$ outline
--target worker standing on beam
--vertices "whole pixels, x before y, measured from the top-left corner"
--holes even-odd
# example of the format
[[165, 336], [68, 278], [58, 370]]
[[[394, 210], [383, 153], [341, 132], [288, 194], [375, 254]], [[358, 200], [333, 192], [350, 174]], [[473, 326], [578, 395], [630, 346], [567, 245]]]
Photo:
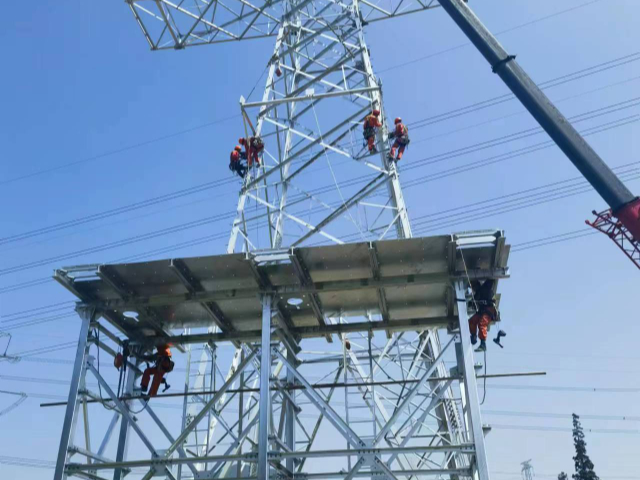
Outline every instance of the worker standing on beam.
[[143, 358], [154, 362], [153, 366], [147, 366], [143, 373], [141, 381], [141, 388], [142, 392], [146, 392], [149, 387], [149, 382], [153, 374], [153, 380], [147, 396], [152, 397], [156, 396], [160, 385], [165, 384], [164, 392], [170, 387], [164, 377], [168, 373], [172, 371], [175, 365], [171, 358], [172, 356], [169, 344], [168, 345], [157, 346], [157, 354]]
[[[398, 117], [394, 120], [395, 126], [395, 130], [389, 133], [389, 138], [395, 140], [389, 154], [389, 159], [397, 161], [401, 160], [405, 149], [409, 145], [410, 141], [408, 133], [408, 128], [402, 123], [402, 119]], [[396, 158], [396, 148], [398, 152]]]
[[476, 309], [476, 313], [469, 319], [469, 326], [471, 337], [471, 342], [474, 346], [480, 338], [480, 346], [475, 350], [481, 352], [486, 351], [487, 330], [490, 323], [496, 321], [499, 315], [496, 306], [494, 295], [495, 280], [486, 280], [481, 284], [478, 280], [471, 282], [471, 286], [473, 293], [472, 299], [474, 308]]
[[380, 114], [380, 110], [374, 109], [371, 114], [367, 115], [364, 120], [363, 131], [363, 135], [367, 143], [367, 146], [370, 154], [373, 154], [377, 152], [375, 145], [375, 137], [378, 127], [379, 129], [382, 125], [379, 118]]
[[245, 152], [242, 152], [242, 149], [240, 145], [237, 145], [231, 153], [230, 158], [229, 169], [234, 172], [238, 174], [242, 179], [246, 176], [247, 166], [242, 163], [242, 161], [247, 159], [247, 156]]
[[254, 164], [260, 167], [260, 160], [259, 156], [264, 149], [264, 143], [260, 136], [250, 136], [248, 140], [243, 137], [239, 139], [239, 143], [245, 147], [248, 168], [251, 168]]

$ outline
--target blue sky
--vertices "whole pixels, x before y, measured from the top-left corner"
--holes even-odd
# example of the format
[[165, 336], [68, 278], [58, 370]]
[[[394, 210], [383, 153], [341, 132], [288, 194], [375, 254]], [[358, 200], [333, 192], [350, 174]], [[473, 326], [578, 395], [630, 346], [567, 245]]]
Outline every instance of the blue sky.
[[[124, 2], [42, 2], [34, 9], [15, 1], [5, 6], [0, 29], [2, 112], [0, 119], [0, 230], [3, 237], [78, 218], [227, 176], [227, 152], [235, 144], [241, 124], [238, 118], [201, 128], [195, 127], [239, 114], [237, 100], [253, 88], [271, 54], [272, 39], [151, 54]], [[488, 372], [547, 370], [547, 378], [489, 382], [484, 422], [497, 425], [488, 437], [490, 467], [498, 480], [518, 477], [520, 461], [532, 458], [538, 475], [572, 471], [570, 432], [517, 429], [513, 426], [570, 427], [570, 417], [501, 416], [497, 412], [640, 416], [639, 393], [507, 389], [500, 386], [607, 387], [638, 388], [637, 270], [605, 236], [596, 235], [512, 254], [512, 278], [501, 285], [503, 328], [508, 331], [505, 350], [490, 349]], [[469, 45], [431, 56], [467, 42], [443, 11], [436, 10], [366, 27], [374, 70], [380, 72], [387, 112], [410, 123], [501, 95], [508, 91], [473, 48]], [[0, 288], [49, 276], [55, 266], [111, 261], [228, 229], [222, 223], [6, 274], [2, 270], [235, 209], [238, 185], [228, 185], [186, 198], [10, 244], [0, 245]], [[640, 3], [635, 0], [603, 0], [500, 35], [498, 38], [538, 83], [638, 52], [640, 41]], [[405, 194], [412, 218], [579, 176], [576, 170], [556, 147], [406, 189]], [[412, 145], [403, 160], [403, 182], [413, 179], [412, 161], [535, 127], [535, 123], [515, 100], [412, 130]], [[606, 207], [593, 191], [528, 208], [435, 229], [426, 234], [481, 228], [503, 228], [512, 245], [583, 228], [592, 210]], [[546, 90], [564, 114], [570, 117], [636, 98], [639, 90], [640, 61], [631, 62]], [[0, 420], [2, 454], [50, 460], [55, 456], [63, 411], [38, 409], [39, 398], [31, 398]], [[634, 457], [640, 444], [638, 421], [584, 419], [584, 427], [618, 433], [587, 433], [588, 450], [602, 479], [636, 475]], [[500, 32], [588, 2], [584, 0], [484, 0], [470, 3], [491, 31]], [[65, 386], [9, 380], [5, 377], [67, 379], [71, 368], [67, 363], [0, 363], [0, 389], [63, 396]], [[589, 141], [611, 167], [639, 161], [638, 122], [590, 136]], [[76, 340], [77, 321], [63, 319], [15, 330], [10, 352], [18, 352]], [[0, 315], [73, 300], [58, 284], [51, 283], [0, 294]], [[451, 159], [418, 171], [422, 175], [435, 173], [544, 141], [543, 134]], [[631, 107], [576, 124], [581, 130], [640, 114], [638, 106]], [[225, 239], [163, 254], [173, 256], [223, 253]], [[2, 478], [42, 479], [45, 471], [0, 464]], [[73, 349], [40, 354], [40, 358], [69, 360]], [[151, 142], [145, 142], [193, 128], [190, 132]], [[0, 410], [13, 400], [0, 394]], [[640, 192], [640, 183], [631, 181], [630, 189]]]

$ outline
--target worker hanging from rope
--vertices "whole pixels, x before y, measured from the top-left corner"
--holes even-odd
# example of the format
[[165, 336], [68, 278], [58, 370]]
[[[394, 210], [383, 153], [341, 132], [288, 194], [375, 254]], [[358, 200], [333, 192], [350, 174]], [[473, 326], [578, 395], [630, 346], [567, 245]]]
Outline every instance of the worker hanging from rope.
[[247, 156], [245, 152], [242, 152], [242, 147], [238, 144], [231, 153], [230, 158], [229, 169], [233, 172], [237, 173], [241, 178], [245, 177], [247, 171], [247, 167], [242, 161], [247, 161]]
[[147, 366], [143, 373], [141, 381], [141, 388], [142, 392], [147, 392], [151, 375], [153, 378], [148, 394], [149, 397], [155, 397], [161, 384], [165, 385], [163, 392], [170, 388], [170, 386], [164, 377], [168, 373], [172, 371], [174, 367], [174, 363], [171, 358], [172, 356], [169, 344], [167, 345], [157, 346], [157, 354], [143, 357], [145, 360], [154, 362], [153, 366]]
[[373, 154], [377, 152], [375, 144], [375, 137], [377, 132], [377, 128], [380, 128], [382, 125], [379, 118], [380, 116], [380, 110], [374, 109], [371, 114], [367, 115], [364, 120], [363, 131], [363, 135], [367, 143], [367, 146], [370, 154]]
[[478, 280], [471, 281], [471, 286], [473, 293], [473, 305], [477, 312], [469, 319], [469, 326], [472, 346], [476, 344], [479, 337], [480, 344], [476, 351], [481, 352], [486, 351], [487, 330], [490, 323], [498, 320], [499, 316], [494, 295], [495, 280], [486, 280], [481, 284]]
[[248, 141], [243, 137], [239, 139], [239, 143], [245, 147], [245, 152], [247, 160], [247, 165], [250, 169], [255, 163], [256, 166], [260, 166], [260, 160], [259, 156], [264, 149], [264, 143], [261, 137], [256, 135], [257, 136], [251, 136]]
[[[402, 118], [398, 117], [394, 120], [395, 125], [395, 129], [389, 133], [389, 138], [395, 140], [389, 154], [389, 159], [397, 161], [401, 160], [405, 149], [409, 144], [410, 140], [407, 127], [402, 122]], [[396, 155], [396, 150], [398, 151], [397, 156]]]

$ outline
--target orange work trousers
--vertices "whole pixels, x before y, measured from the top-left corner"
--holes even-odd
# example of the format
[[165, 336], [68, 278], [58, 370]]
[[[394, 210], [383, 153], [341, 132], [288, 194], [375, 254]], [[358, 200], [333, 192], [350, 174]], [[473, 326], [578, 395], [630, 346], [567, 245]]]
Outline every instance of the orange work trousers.
[[[397, 159], [395, 160], [399, 160], [401, 159], [403, 154], [406, 147], [406, 145], [404, 144], [399, 143], [398, 140], [395, 140], [390, 153], [392, 157]], [[396, 149], [398, 149], [398, 154], [396, 158], [396, 155]]]
[[373, 136], [367, 137], [367, 143], [369, 152], [371, 152], [374, 150], [375, 144], [375, 135]]
[[252, 167], [254, 163], [258, 166], [260, 165], [259, 153], [263, 150], [262, 149], [258, 150], [252, 147], [251, 146], [248, 150], [247, 155], [247, 165], [248, 167]]
[[487, 329], [491, 320], [491, 316], [486, 313], [475, 313], [469, 320], [469, 327], [471, 335], [477, 335], [480, 340], [487, 340]]
[[148, 395], [152, 397], [156, 396], [163, 379], [165, 372], [164, 370], [156, 366], [152, 367], [149, 367], [144, 370], [143, 375], [141, 381], [141, 386], [143, 391], [145, 391], [149, 384], [150, 378], [153, 374], [153, 379]]

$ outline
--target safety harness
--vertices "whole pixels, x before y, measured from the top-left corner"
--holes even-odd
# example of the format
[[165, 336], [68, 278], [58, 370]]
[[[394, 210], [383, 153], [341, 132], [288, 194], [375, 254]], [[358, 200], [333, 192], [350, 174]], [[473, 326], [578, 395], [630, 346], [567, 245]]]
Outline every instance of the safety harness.
[[396, 141], [401, 145], [408, 146], [410, 142], [410, 140], [408, 132], [408, 128], [403, 123], [402, 128], [402, 133], [401, 135], [396, 137]]
[[261, 137], [257, 136], [255, 136], [250, 139], [251, 148], [257, 151], [261, 151], [264, 147], [264, 143]]

